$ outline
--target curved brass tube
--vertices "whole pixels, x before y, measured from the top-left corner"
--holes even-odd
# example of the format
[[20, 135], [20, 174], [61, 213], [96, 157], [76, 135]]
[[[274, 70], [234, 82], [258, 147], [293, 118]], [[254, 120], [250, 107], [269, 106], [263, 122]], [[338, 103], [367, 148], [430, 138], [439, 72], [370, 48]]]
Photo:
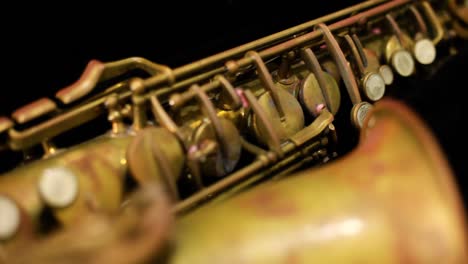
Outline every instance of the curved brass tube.
[[401, 104], [391, 101], [380, 101], [364, 124], [358, 148], [348, 155], [330, 165], [304, 171], [277, 182], [271, 182], [257, 187], [224, 202], [205, 206], [179, 220], [176, 229], [176, 250], [169, 263], [227, 263], [279, 263], [351, 263], [356, 262], [377, 263], [465, 263], [468, 259], [467, 252], [468, 244], [466, 226], [459, 195], [455, 186], [453, 177], [439, 147], [425, 125], [411, 112]]

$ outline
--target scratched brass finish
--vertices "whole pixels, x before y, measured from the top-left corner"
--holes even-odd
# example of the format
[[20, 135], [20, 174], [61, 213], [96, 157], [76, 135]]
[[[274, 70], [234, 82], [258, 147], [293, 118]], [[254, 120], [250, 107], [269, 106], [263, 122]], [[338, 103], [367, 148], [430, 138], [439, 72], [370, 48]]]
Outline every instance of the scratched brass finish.
[[452, 174], [432, 136], [427, 133], [427, 129], [415, 115], [400, 104], [382, 101], [374, 110], [364, 125], [359, 146], [350, 154], [334, 164], [318, 169], [312, 169], [292, 175], [281, 181], [265, 184], [222, 203], [204, 207], [195, 212], [180, 219], [177, 224], [176, 238], [178, 250], [169, 263], [227, 263], [290, 263], [347, 263], [354, 262], [377, 263], [462, 263], [468, 262], [466, 224]]
[[[134, 57], [110, 62], [91, 60], [78, 81], [56, 92], [55, 98], [43, 98], [19, 107], [12, 114], [0, 113], [0, 157], [12, 158], [13, 164], [0, 174], [0, 263], [348, 263], [463, 263], [467, 261], [466, 221], [452, 177], [442, 153], [419, 119], [402, 105], [386, 98], [386, 87], [400, 93], [397, 78], [417, 77], [420, 69], [429, 70], [457, 50], [460, 38], [464, 38], [463, 10], [458, 10], [456, 2], [395, 0], [370, 0], [232, 49], [174, 69], [143, 58]], [[438, 53], [425, 53], [424, 44], [436, 48]], [[348, 143], [357, 141], [356, 135], [361, 135], [357, 146]]]
[[[238, 162], [241, 154], [241, 145], [239, 133], [233, 123], [228, 121], [225, 119], [220, 119], [221, 128], [226, 137], [226, 141], [230, 143], [225, 146], [226, 150], [225, 158], [221, 152], [222, 151], [216, 151], [213, 155], [209, 155], [206, 161], [202, 165], [202, 170], [205, 176], [210, 177], [221, 177], [232, 171]], [[212, 125], [209, 123], [204, 123], [195, 130], [193, 137], [193, 142], [200, 144], [207, 140], [211, 140], [215, 138]]]

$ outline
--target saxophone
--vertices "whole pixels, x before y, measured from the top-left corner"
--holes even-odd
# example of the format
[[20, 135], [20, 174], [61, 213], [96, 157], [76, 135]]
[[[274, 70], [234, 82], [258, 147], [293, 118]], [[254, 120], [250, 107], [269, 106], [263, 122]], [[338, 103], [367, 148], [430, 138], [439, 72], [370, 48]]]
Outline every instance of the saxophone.
[[310, 263], [466, 263], [468, 259], [468, 237], [465, 214], [457, 185], [445, 156], [426, 124], [410, 108], [393, 96], [398, 79], [413, 78], [436, 63], [440, 55], [460, 47], [468, 37], [468, 7], [457, 1], [370, 0], [175, 69], [138, 56], [110, 62], [90, 61], [79, 80], [57, 92], [54, 98], [43, 98], [19, 108], [8, 116], [0, 117], [0, 153], [7, 161], [0, 177], [0, 263]]

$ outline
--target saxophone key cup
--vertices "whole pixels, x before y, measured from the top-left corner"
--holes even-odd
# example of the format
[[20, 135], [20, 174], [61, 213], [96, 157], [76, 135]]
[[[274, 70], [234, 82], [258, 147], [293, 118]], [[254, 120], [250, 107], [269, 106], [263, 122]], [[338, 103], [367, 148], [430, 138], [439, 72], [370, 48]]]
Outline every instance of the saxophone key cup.
[[[354, 34], [352, 38], [348, 35], [345, 35], [345, 39], [350, 47], [352, 56], [357, 65], [358, 70], [361, 77], [360, 80], [360, 87], [363, 93], [369, 100], [374, 101], [380, 100], [384, 96], [385, 90], [385, 82], [382, 76], [374, 69], [370, 70], [367, 56], [365, 51], [358, 37]], [[374, 68], [376, 66], [372, 65]]]
[[[227, 142], [230, 143], [223, 147], [226, 148], [225, 154], [222, 154], [221, 146], [218, 145], [217, 149], [207, 156], [205, 160], [200, 163], [200, 167], [205, 177], [218, 178], [226, 175], [227, 173], [232, 172], [240, 159], [241, 149], [240, 135], [237, 129], [232, 122], [220, 117], [219, 121], [222, 132]], [[192, 145], [198, 146], [208, 141], [216, 139], [216, 137], [212, 123], [205, 122], [196, 128], [192, 136]]]
[[409, 8], [417, 23], [420, 30], [414, 35], [414, 45], [412, 49], [413, 55], [416, 60], [421, 64], [426, 65], [433, 63], [436, 58], [436, 50], [435, 45], [431, 39], [429, 39], [427, 26], [422, 16], [416, 7], [413, 5], [409, 7]]
[[310, 113], [315, 117], [319, 115], [323, 107], [327, 107], [331, 113], [335, 114], [338, 112], [341, 101], [341, 96], [338, 85], [334, 78], [328, 73], [322, 70], [321, 66], [315, 55], [310, 48], [301, 51], [301, 55], [308, 69], [311, 73], [309, 74], [302, 80], [299, 92], [299, 97], [300, 101], [308, 111]]
[[394, 79], [394, 74], [392, 69], [389, 65], [385, 64], [380, 64], [379, 57], [375, 51], [371, 49], [367, 48], [363, 48], [363, 51], [364, 55], [367, 59], [367, 64], [365, 68], [366, 73], [367, 72], [375, 72], [379, 73], [383, 80], [385, 84], [386, 85], [390, 85], [393, 83]]
[[292, 65], [294, 61], [295, 57], [295, 52], [291, 51], [286, 53], [281, 56], [281, 61], [277, 71], [273, 72], [272, 76], [275, 81], [275, 85], [280, 89], [284, 89], [296, 97], [298, 96], [300, 80], [298, 76], [292, 72]]
[[[321, 109], [320, 105], [321, 106], [325, 106], [325, 102], [320, 99], [324, 99], [323, 98], [320, 86], [315, 75], [313, 74], [308, 74], [305, 79], [301, 81], [300, 91], [298, 96], [301, 102], [308, 111], [310, 113], [319, 113]], [[323, 75], [325, 80], [325, 88], [332, 99], [329, 108], [331, 113], [336, 114], [339, 109], [341, 101], [341, 96], [338, 84], [332, 76], [324, 71]]]
[[[191, 88], [195, 93], [202, 111], [207, 118], [207, 121], [202, 122], [192, 133], [191, 141], [193, 145], [198, 146], [202, 145], [205, 142], [212, 141], [217, 142], [217, 147], [214, 152], [207, 156], [205, 160], [199, 164], [201, 171], [205, 177], [219, 178], [233, 171], [240, 158], [241, 150], [240, 134], [233, 122], [224, 118], [218, 118], [217, 111], [209, 99], [207, 94], [195, 85]], [[238, 96], [232, 91], [231, 96]]]
[[[281, 117], [269, 92], [267, 92], [258, 97], [257, 101], [270, 121], [281, 140], [284, 140], [298, 132], [298, 131], [304, 127], [304, 116], [303, 111], [297, 99], [285, 90], [278, 89], [277, 93], [280, 99], [277, 103], [282, 105], [284, 110], [284, 116]], [[253, 131], [258, 141], [266, 145], [268, 145], [264, 136], [267, 134], [265, 127], [254, 112], [249, 118], [249, 125]]]
[[[304, 114], [300, 104], [294, 96], [284, 89], [278, 89], [273, 82], [272, 78], [260, 56], [256, 52], [250, 51], [245, 56], [253, 59], [257, 69], [258, 75], [265, 92], [260, 95], [257, 100], [260, 107], [265, 115], [269, 120], [281, 140], [284, 140], [301, 130], [304, 126]], [[247, 121], [248, 125], [258, 141], [265, 145], [269, 145], [264, 136], [269, 133], [265, 130], [266, 128], [255, 112], [253, 112], [248, 116]]]
[[376, 101], [381, 100], [385, 93], [385, 82], [382, 76], [377, 72], [370, 72], [365, 74], [362, 78], [362, 88], [363, 92], [368, 99], [372, 101]]
[[32, 239], [36, 234], [31, 222], [24, 209], [14, 200], [8, 196], [0, 193], [0, 247], [2, 244], [8, 247], [13, 244], [20, 243]]
[[57, 167], [44, 170], [40, 177], [38, 184], [39, 193], [46, 204], [54, 208], [63, 208], [68, 206], [72, 204], [76, 199], [78, 195], [79, 190], [78, 181], [76, 175], [72, 172], [66, 168], [62, 167]]
[[177, 198], [178, 194], [176, 183], [180, 177], [183, 169], [185, 160], [184, 151], [177, 137], [165, 128], [157, 127], [148, 127], [137, 132], [137, 133], [128, 146], [126, 155], [129, 169], [132, 176], [141, 187], [153, 182], [157, 182], [163, 185], [173, 198]]
[[387, 21], [395, 34], [388, 39], [385, 48], [385, 58], [388, 64], [391, 64], [394, 69], [400, 76], [407, 77], [411, 75], [415, 72], [415, 65], [414, 60], [412, 54], [408, 50], [413, 44], [412, 39], [405, 33], [401, 31], [401, 29], [392, 15], [388, 14], [386, 16]]

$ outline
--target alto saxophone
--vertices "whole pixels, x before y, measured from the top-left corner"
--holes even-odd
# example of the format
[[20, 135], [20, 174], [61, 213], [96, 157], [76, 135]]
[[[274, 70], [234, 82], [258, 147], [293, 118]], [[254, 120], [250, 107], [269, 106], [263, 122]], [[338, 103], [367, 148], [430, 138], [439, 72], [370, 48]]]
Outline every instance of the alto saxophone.
[[438, 61], [441, 51], [460, 49], [460, 41], [468, 39], [468, 7], [456, 1], [370, 0], [175, 69], [136, 56], [110, 62], [90, 61], [79, 80], [57, 92], [54, 98], [43, 98], [19, 108], [8, 116], [0, 117], [0, 154], [8, 159], [0, 177], [0, 263], [286, 263], [468, 263], [468, 238], [465, 215], [458, 188], [444, 154], [423, 121], [399, 100], [391, 99], [397, 79], [412, 78]]

